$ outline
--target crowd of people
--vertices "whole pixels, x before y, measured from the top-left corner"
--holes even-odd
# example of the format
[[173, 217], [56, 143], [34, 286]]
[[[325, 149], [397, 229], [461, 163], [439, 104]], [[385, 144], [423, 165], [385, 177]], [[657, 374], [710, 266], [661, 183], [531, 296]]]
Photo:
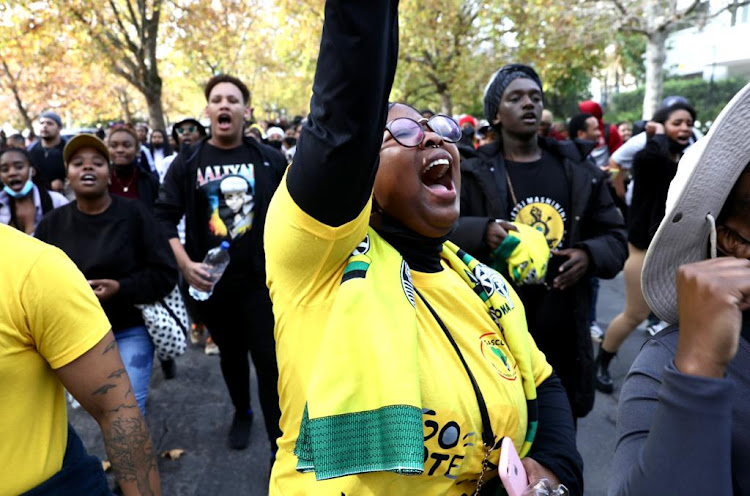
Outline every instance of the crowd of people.
[[[398, 55], [398, 0], [358, 3], [328, 0], [309, 116], [279, 122], [253, 121], [250, 89], [237, 77], [219, 74], [205, 84], [205, 121], [188, 116], [164, 130], [118, 122], [96, 133], [63, 138], [62, 119], [52, 110], [39, 115], [39, 139], [27, 143], [20, 134], [4, 138], [0, 152], [0, 244], [15, 256], [0, 261], [0, 401], [15, 404], [0, 420], [0, 495], [111, 494], [104, 473], [67, 422], [64, 388], [98, 421], [120, 494], [160, 494], [159, 477], [146, 419], [155, 347], [140, 308], [179, 290], [191, 321], [186, 338], [216, 355], [234, 412], [227, 429], [228, 449], [247, 449], [254, 416], [250, 398], [250, 358], [257, 373], [257, 390], [269, 444], [270, 494], [499, 494], [507, 480], [498, 476], [502, 445], [517, 449], [529, 488], [542, 483], [584, 495], [583, 462], [576, 444], [577, 421], [593, 410], [596, 390], [612, 395], [616, 386], [608, 369], [623, 341], [646, 320], [652, 335], [622, 386], [610, 495], [747, 494], [750, 482], [743, 468], [750, 453], [746, 400], [732, 391], [748, 388], [750, 339], [743, 317], [750, 307], [749, 142], [750, 86], [734, 97], [706, 137], [693, 128], [698, 113], [684, 97], [668, 97], [648, 122], [607, 123], [601, 105], [585, 100], [565, 122], [544, 108], [544, 84], [533, 67], [509, 64], [494, 73], [483, 93], [484, 116], [448, 116], [389, 101]], [[595, 316], [599, 279], [612, 279], [623, 271], [626, 295], [621, 312], [603, 332]], [[203, 257], [228, 241], [229, 264], [218, 280]], [[179, 359], [159, 360], [165, 379], [177, 377]]]

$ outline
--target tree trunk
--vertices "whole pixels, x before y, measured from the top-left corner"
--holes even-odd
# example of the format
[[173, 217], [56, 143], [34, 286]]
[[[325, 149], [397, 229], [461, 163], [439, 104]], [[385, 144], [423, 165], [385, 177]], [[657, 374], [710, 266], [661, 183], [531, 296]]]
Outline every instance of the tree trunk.
[[33, 121], [30, 116], [21, 99], [16, 86], [14, 85], [12, 89], [17, 108], [23, 119], [26, 127], [31, 133], [34, 133], [33, 125]]
[[666, 58], [666, 42], [669, 32], [666, 30], [658, 30], [653, 32], [649, 33], [647, 42], [646, 53], [646, 78], [642, 117], [645, 120], [651, 119], [653, 115], [658, 108], [662, 97], [664, 78], [664, 66]]
[[13, 94], [15, 103], [18, 111], [22, 118], [27, 129], [33, 134], [34, 132], [33, 125], [33, 121], [29, 115], [21, 97], [17, 81], [14, 77], [5, 60], [3, 58], [2, 63], [2, 67], [7, 79], [7, 85]]
[[124, 122], [128, 123], [132, 123], [132, 114], [130, 108], [130, 99], [128, 94], [126, 90], [122, 88], [117, 88], [117, 92], [118, 98], [121, 108]]
[[152, 89], [149, 93], [144, 95], [146, 99], [148, 108], [150, 125], [152, 129], [166, 129], [161, 97], [161, 85], [159, 84], [158, 89]]
[[452, 109], [453, 105], [452, 102], [452, 98], [450, 94], [447, 89], [439, 93], [441, 98], [441, 112], [445, 115], [452, 116]]

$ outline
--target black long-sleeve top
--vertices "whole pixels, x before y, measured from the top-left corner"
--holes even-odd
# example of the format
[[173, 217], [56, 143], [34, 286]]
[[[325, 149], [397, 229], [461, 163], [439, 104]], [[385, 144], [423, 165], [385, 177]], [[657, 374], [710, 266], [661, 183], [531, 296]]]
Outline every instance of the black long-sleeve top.
[[114, 279], [120, 283], [120, 290], [109, 300], [102, 302], [102, 306], [115, 332], [143, 324], [141, 313], [134, 305], [153, 302], [167, 295], [177, 284], [177, 268], [173, 253], [165, 237], [160, 231], [156, 222], [140, 201], [113, 196], [111, 206], [101, 214], [89, 215], [78, 210], [75, 202], [54, 210], [45, 216], [38, 226], [35, 234], [37, 238], [60, 248], [71, 258], [88, 280], [99, 279]]
[[[311, 112], [308, 124], [303, 128], [292, 165], [287, 173], [287, 187], [296, 204], [309, 215], [326, 225], [338, 227], [356, 218], [367, 203], [372, 193], [388, 110], [388, 100], [396, 68], [398, 53], [398, 0], [361, 1], [327, 0], [325, 10], [326, 17], [311, 102]], [[583, 463], [575, 445], [575, 434], [570, 407], [559, 379], [554, 374], [538, 387], [539, 421], [536, 440], [529, 455], [552, 470], [575, 495], [583, 494]], [[411, 267], [439, 266], [440, 251], [433, 246], [443, 240], [431, 240], [390, 225], [387, 231], [381, 233], [405, 258]]]
[[667, 194], [671, 183], [677, 171], [678, 164], [670, 158], [667, 135], [657, 135], [647, 141], [646, 147], [636, 155], [633, 162], [633, 171], [634, 183], [633, 196], [628, 217], [628, 241], [636, 247], [645, 251], [649, 246], [665, 214]]

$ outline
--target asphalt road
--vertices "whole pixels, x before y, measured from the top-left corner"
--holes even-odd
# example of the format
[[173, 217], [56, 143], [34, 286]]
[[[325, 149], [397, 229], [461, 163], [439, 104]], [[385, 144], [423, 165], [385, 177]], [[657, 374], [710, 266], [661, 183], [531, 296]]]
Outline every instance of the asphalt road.
[[[157, 361], [153, 372], [148, 407], [148, 421], [158, 453], [176, 448], [186, 451], [178, 460], [159, 459], [159, 466], [164, 494], [168, 496], [263, 496], [267, 494], [270, 448], [264, 432], [257, 394], [253, 394], [255, 417], [251, 435], [251, 445], [246, 451], [234, 451], [227, 448], [226, 437], [233, 410], [220, 373], [218, 356], [204, 356], [202, 348], [190, 347], [185, 355], [179, 358], [177, 378], [166, 382]], [[579, 422], [578, 445], [585, 462], [586, 495], [599, 496], [606, 495], [613, 451], [617, 400], [622, 381], [631, 363], [647, 336], [641, 329], [628, 338], [611, 367], [616, 384], [614, 396], [597, 394], [595, 410]], [[623, 282], [621, 276], [612, 281], [602, 281], [598, 305], [598, 319], [603, 328], [621, 310], [624, 300]], [[81, 409], [71, 410], [71, 419], [89, 451], [102, 458], [106, 457], [97, 424]]]

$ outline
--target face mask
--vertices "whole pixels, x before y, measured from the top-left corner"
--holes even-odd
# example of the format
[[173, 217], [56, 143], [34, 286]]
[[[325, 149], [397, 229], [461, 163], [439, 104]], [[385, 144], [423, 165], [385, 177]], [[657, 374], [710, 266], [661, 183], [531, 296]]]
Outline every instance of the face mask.
[[12, 189], [8, 186], [4, 186], [4, 191], [10, 196], [17, 199], [22, 198], [26, 196], [30, 193], [33, 188], [33, 183], [31, 179], [28, 179], [21, 191], [17, 192]]
[[273, 147], [280, 150], [282, 146], [282, 142], [280, 141], [269, 141], [269, 143], [268, 144]]
[[682, 144], [668, 137], [668, 141], [669, 151], [672, 153], [678, 154], [683, 152], [688, 146], [688, 144]]

